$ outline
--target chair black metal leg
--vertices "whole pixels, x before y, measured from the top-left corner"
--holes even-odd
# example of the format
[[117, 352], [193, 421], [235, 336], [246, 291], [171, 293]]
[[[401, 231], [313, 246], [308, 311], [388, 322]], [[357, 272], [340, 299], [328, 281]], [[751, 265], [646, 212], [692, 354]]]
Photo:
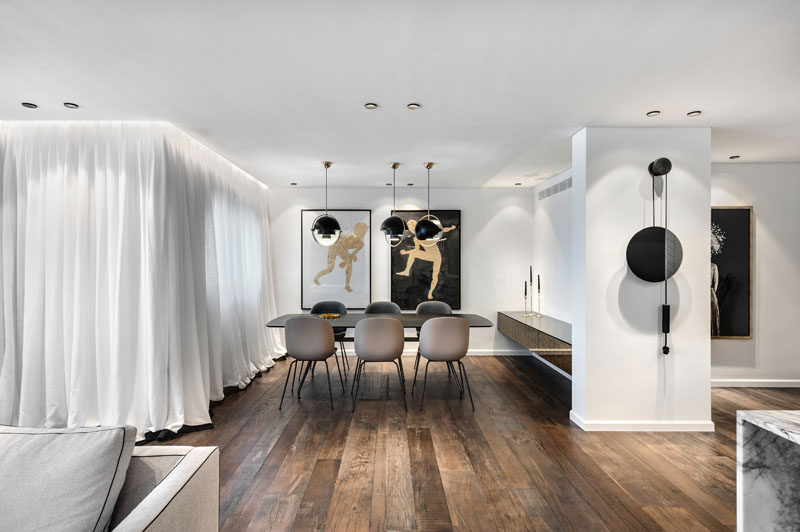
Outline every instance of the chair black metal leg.
[[287, 372], [287, 374], [284, 387], [282, 394], [281, 400], [279, 406], [279, 410], [283, 409], [282, 408], [282, 404], [284, 399], [286, 389], [288, 385], [289, 378], [291, 374], [292, 366], [294, 366], [296, 370], [296, 365], [297, 361], [293, 360], [291, 363]]
[[415, 370], [417, 369], [420, 361], [421, 353], [419, 349], [418, 350], [416, 356], [415, 362], [414, 366]]
[[460, 378], [461, 388], [461, 393], [460, 398], [463, 399], [464, 395], [464, 390], [465, 386], [464, 381], [464, 371], [461, 366], [460, 361], [458, 365]]
[[357, 365], [354, 373], [353, 380], [351, 383], [351, 396], [353, 396], [357, 378], [358, 376], [359, 370], [361, 363], [361, 359], [357, 360]]
[[404, 407], [404, 408], [407, 412], [407, 407], [406, 398], [403, 381], [403, 379], [400, 367], [396, 362], [393, 363], [396, 365], [399, 381], [400, 379], [400, 386], [403, 399]]
[[340, 367], [338, 357], [335, 356], [336, 366], [337, 364], [337, 369], [339, 373], [340, 380], [342, 388], [343, 396], [345, 392], [344, 381], [342, 377], [342, 373]]
[[[338, 352], [334, 351], [334, 357], [337, 364], [337, 367], [339, 367], [339, 357]], [[344, 366], [346, 361], [345, 360], [343, 355], [342, 357], [342, 366]], [[345, 370], [344, 376], [344, 380], [347, 380], [347, 373]], [[339, 371], [340, 377], [341, 379], [342, 377], [341, 368]]]
[[404, 369], [402, 362], [402, 357], [398, 357], [397, 361], [401, 376], [401, 380], [402, 388], [404, 395], [406, 392], [406, 387]]
[[466, 370], [462, 362], [458, 361], [460, 368], [463, 373], [467, 390], [469, 394], [470, 399], [473, 411], [475, 410], [475, 408], [473, 400], [471, 393], [471, 389], [469, 383]]
[[[424, 399], [426, 387], [427, 378], [428, 374], [428, 367], [430, 363], [429, 359], [426, 364], [425, 373], [423, 384], [422, 399], [421, 397], [420, 411], [422, 411], [424, 407]], [[412, 389], [413, 391], [413, 386]]]
[[324, 360], [325, 365], [328, 384], [331, 409], [333, 412], [334, 408], [332, 396], [332, 393], [330, 377], [329, 368], [326, 360], [325, 362]]
[[463, 390], [460, 381], [457, 376], [455, 369], [452, 362], [446, 362], [448, 369], [448, 381], [452, 376], [456, 382], [457, 386], [459, 389], [459, 397], [463, 397]]
[[363, 371], [364, 367], [366, 363], [365, 361], [358, 361], [361, 363], [357, 365], [357, 369], [356, 371], [357, 377], [355, 378], [356, 382], [355, 392], [353, 400], [353, 405], [352, 412], [354, 412], [357, 404], [360, 390], [360, 385], [361, 375]]
[[297, 394], [298, 399], [300, 398], [300, 394], [304, 383], [307, 376], [312, 367], [312, 363], [308, 362], [305, 366], [305, 370], [299, 382]]
[[347, 357], [347, 354], [343, 340], [340, 340], [339, 342], [345, 367], [346, 367], [346, 371], [349, 370], [350, 364], [349, 366], [349, 361]]
[[413, 378], [411, 393], [413, 395], [417, 378], [417, 376], [419, 365], [419, 352], [418, 350], [417, 359], [415, 365], [414, 380]]
[[[294, 372], [292, 376], [292, 383], [291, 392], [293, 395], [297, 374], [297, 369], [298, 365], [296, 360], [294, 360]], [[301, 376], [302, 374], [302, 363], [300, 364], [301, 368]], [[289, 370], [291, 371], [291, 364]]]
[[313, 362], [309, 364], [311, 364], [311, 377], [313, 381], [315, 374], [316, 361]]

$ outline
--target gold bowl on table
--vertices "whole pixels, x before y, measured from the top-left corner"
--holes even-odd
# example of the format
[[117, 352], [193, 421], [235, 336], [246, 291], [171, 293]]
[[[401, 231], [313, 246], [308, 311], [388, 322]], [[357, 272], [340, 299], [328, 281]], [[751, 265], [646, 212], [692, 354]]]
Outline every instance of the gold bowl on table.
[[328, 320], [332, 320], [340, 318], [340, 314], [336, 313], [322, 313], [318, 315], [324, 319]]

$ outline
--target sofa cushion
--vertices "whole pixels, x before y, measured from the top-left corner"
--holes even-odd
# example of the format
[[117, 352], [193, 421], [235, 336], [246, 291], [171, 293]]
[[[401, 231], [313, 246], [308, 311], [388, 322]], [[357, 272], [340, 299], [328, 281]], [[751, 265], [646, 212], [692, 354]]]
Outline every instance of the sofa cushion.
[[124, 480], [135, 441], [136, 431], [134, 427], [100, 427], [69, 429], [44, 429], [0, 426], [0, 530], [63, 530], [98, 531], [106, 529]]

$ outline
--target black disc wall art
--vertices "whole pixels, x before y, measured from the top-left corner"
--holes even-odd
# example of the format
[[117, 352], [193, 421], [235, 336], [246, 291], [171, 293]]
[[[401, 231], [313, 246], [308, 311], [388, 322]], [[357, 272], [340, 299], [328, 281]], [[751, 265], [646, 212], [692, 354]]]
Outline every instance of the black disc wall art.
[[659, 282], [667, 280], [676, 273], [682, 263], [682, 246], [676, 235], [664, 227], [652, 226], [641, 230], [634, 235], [629, 242], [626, 252], [626, 259], [631, 272], [641, 279], [650, 282]]

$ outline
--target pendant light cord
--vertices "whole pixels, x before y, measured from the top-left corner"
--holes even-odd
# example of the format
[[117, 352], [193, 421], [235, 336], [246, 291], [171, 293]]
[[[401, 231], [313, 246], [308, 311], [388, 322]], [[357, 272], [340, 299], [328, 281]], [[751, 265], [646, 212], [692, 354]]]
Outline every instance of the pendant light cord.
[[430, 168], [427, 168], [427, 215], [430, 216]]
[[396, 167], [393, 166], [393, 206], [392, 215], [394, 215], [396, 211]]
[[328, 214], [328, 168], [326, 165], [325, 170], [325, 211], [326, 217]]

